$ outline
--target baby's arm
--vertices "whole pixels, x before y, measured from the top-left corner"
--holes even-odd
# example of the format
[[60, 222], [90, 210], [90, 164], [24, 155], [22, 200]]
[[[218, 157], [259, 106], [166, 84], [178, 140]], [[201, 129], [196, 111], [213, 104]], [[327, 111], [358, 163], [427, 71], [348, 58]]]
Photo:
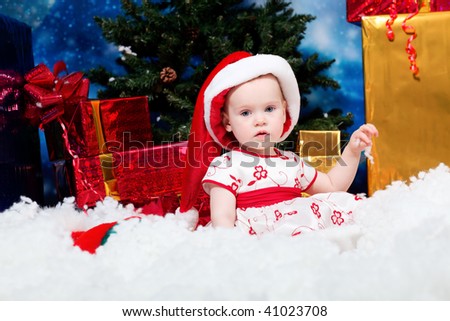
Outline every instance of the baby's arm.
[[210, 202], [211, 218], [211, 222], [214, 227], [234, 227], [236, 219], [236, 197], [228, 190], [224, 188], [214, 184], [210, 184]]
[[365, 148], [372, 145], [372, 137], [378, 137], [378, 131], [374, 125], [370, 124], [364, 124], [350, 136], [350, 140], [337, 163], [327, 174], [319, 172], [314, 183], [306, 192], [310, 194], [339, 191], [347, 191], [353, 181], [357, 171], [360, 159], [361, 153]]

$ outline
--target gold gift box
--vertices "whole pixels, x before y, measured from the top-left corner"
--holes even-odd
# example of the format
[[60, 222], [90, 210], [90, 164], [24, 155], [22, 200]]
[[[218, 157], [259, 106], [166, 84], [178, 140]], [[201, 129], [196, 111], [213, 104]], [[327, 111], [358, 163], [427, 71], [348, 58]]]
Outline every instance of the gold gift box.
[[322, 172], [328, 172], [336, 163], [341, 156], [340, 137], [340, 131], [324, 131], [304, 130], [300, 130], [298, 136], [297, 152], [301, 158], [311, 166]]
[[450, 12], [433, 12], [429, 13], [420, 13], [406, 22], [415, 28], [417, 36], [412, 42], [417, 54], [418, 77], [414, 77], [409, 68], [410, 64], [405, 48], [409, 36], [402, 31], [401, 24], [408, 15], [400, 14], [393, 25], [395, 40], [391, 42], [386, 38], [386, 23], [388, 16], [362, 17], [362, 34], [365, 94], [366, 121], [376, 125], [380, 134], [374, 141], [372, 152], [374, 163], [368, 165], [368, 189], [369, 195], [385, 187], [395, 180], [405, 180], [421, 171], [436, 167], [440, 163], [450, 164], [450, 32]]

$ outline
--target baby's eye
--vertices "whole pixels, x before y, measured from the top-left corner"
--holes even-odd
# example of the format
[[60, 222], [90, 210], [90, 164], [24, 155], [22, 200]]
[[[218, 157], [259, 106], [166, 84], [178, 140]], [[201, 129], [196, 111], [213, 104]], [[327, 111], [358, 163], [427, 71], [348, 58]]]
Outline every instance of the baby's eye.
[[242, 116], [246, 117], [250, 115], [250, 112], [248, 111], [243, 111], [239, 114]]
[[273, 106], [267, 106], [265, 110], [267, 112], [273, 112], [275, 109], [275, 107]]

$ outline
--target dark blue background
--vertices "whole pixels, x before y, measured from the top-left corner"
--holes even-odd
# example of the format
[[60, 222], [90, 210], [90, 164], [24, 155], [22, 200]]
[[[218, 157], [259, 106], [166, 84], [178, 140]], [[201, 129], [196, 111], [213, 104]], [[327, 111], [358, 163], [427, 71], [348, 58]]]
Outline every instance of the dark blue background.
[[[111, 71], [119, 73], [123, 71], [115, 63], [115, 59], [120, 55], [117, 47], [105, 41], [98, 26], [93, 21], [93, 16], [112, 17], [121, 12], [120, 0], [31, 0], [27, 1], [11, 0], [0, 0], [0, 12], [32, 26], [33, 47], [35, 64], [43, 63], [51, 67], [58, 60], [65, 61], [69, 72], [87, 70], [101, 64]], [[346, 0], [304, 0], [300, 1], [292, 1], [292, 6], [297, 13], [316, 15], [316, 20], [310, 23], [300, 49], [306, 55], [317, 52], [322, 60], [337, 59], [327, 73], [341, 84], [341, 89], [337, 91], [319, 89], [307, 96], [310, 104], [302, 113], [312, 110], [317, 106], [326, 109], [339, 108], [354, 115], [355, 124], [349, 129], [349, 133], [364, 123], [364, 100], [360, 27], [346, 21]], [[355, 192], [367, 192], [367, 187], [365, 163], [362, 163], [351, 190]], [[90, 98], [96, 98], [97, 87], [93, 84], [90, 89]], [[250, 2], [263, 3], [264, 0], [247, 0]], [[43, 152], [43, 161], [46, 162], [46, 156]]]

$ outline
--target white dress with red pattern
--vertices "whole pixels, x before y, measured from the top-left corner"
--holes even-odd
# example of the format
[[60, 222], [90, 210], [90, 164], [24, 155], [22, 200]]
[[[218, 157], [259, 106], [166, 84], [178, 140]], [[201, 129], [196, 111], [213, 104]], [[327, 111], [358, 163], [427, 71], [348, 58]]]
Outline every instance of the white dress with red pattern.
[[218, 185], [228, 190], [236, 196], [237, 218], [236, 225], [248, 233], [258, 235], [268, 232], [275, 232], [293, 236], [306, 232], [333, 226], [338, 226], [352, 222], [352, 213], [361, 197], [345, 192], [339, 192], [318, 194], [308, 197], [302, 197], [302, 192], [306, 191], [316, 179], [317, 171], [303, 162], [294, 152], [276, 150], [277, 155], [271, 156], [258, 155], [242, 150], [233, 150], [214, 159], [203, 179], [203, 187], [208, 194], [210, 184]]

